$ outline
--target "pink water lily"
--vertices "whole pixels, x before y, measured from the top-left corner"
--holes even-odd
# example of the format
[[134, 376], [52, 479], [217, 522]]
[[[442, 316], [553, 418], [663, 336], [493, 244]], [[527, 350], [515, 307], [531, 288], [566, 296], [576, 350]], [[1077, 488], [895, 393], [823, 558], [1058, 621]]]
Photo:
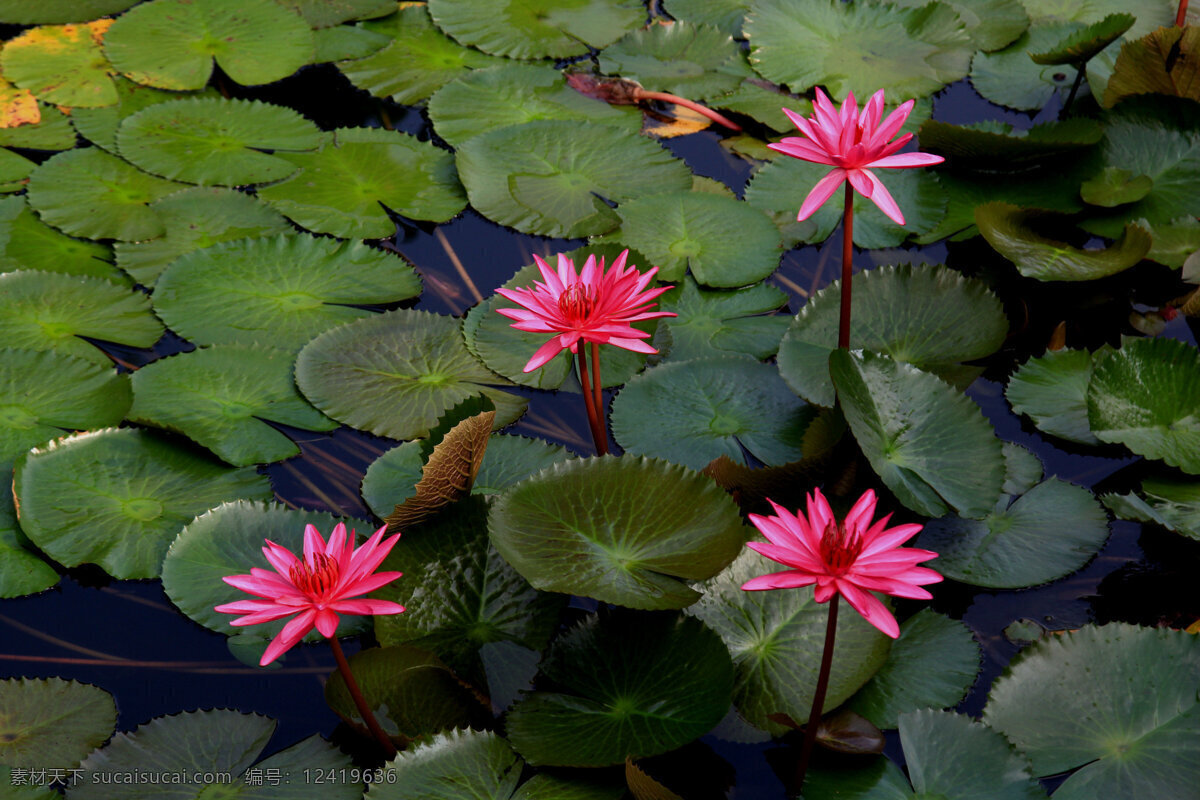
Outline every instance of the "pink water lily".
[[848, 181], [855, 191], [872, 201], [882, 212], [899, 225], [905, 225], [904, 216], [888, 190], [871, 170], [877, 168], [903, 168], [929, 166], [943, 162], [943, 157], [921, 152], [898, 153], [914, 136], [907, 133], [889, 142], [903, 125], [914, 105], [914, 100], [908, 100], [883, 120], [884, 90], [878, 90], [860, 111], [851, 92], [839, 110], [818, 87], [813, 107], [815, 113], [810, 120], [784, 107], [784, 112], [806, 138], [788, 137], [768, 147], [781, 153], [808, 161], [834, 167], [806, 196], [799, 211], [798, 220], [806, 219], [825, 203], [844, 181]]

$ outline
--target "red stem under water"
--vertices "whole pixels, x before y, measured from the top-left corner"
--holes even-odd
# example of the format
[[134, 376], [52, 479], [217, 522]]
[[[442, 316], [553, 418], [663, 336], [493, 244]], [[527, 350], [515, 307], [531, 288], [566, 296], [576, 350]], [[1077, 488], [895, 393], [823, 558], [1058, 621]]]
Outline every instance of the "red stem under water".
[[843, 242], [841, 296], [838, 348], [849, 350], [851, 310], [852, 270], [853, 242], [853, 201], [854, 191], [848, 180], [845, 186], [845, 194], [843, 224]]
[[389, 761], [397, 756], [397, 750], [390, 738], [378, 722], [367, 703], [350, 669], [348, 662], [337, 638], [333, 636], [328, 639], [334, 654], [339, 670], [360, 714], [366, 725], [383, 749]]
[[715, 111], [693, 101], [668, 93], [645, 90], [639, 87], [634, 92], [635, 98], [639, 100], [657, 100], [668, 102], [688, 108], [731, 130], [740, 132], [742, 128], [732, 121]]
[[804, 736], [796, 776], [796, 792], [802, 790], [818, 728], [820, 723], [832, 664], [838, 609], [839, 595], [835, 593], [829, 602], [829, 608], [824, 648], [811, 711], [804, 730]]

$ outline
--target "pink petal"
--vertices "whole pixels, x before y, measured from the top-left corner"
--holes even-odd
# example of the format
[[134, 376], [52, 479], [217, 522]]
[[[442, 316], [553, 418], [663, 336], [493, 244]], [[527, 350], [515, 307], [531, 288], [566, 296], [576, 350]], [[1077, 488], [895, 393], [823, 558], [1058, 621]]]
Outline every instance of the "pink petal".
[[641, 341], [634, 339], [611, 337], [607, 339], [607, 343], [614, 346], [631, 351], [650, 354], [659, 352], [655, 348]]
[[753, 578], [744, 583], [741, 588], [747, 591], [758, 591], [763, 590], [796, 588], [811, 585], [818, 579], [813, 575], [798, 571], [788, 571], [767, 574]]
[[769, 144], [768, 148], [787, 155], [808, 161], [832, 166], [836, 163], [824, 150], [810, 143], [797, 140], [785, 141]]
[[260, 661], [260, 666], [265, 666], [273, 661], [300, 641], [313, 627], [313, 619], [316, 612], [311, 609], [307, 609], [294, 619], [287, 623], [282, 630], [271, 643], [266, 650]]
[[332, 558], [336, 558], [340, 559], [347, 543], [347, 531], [344, 523], [339, 522], [335, 526], [325, 547], [324, 554]]
[[894, 639], [899, 637], [899, 627], [895, 619], [883, 603], [868, 592], [860, 589], [851, 582], [844, 580], [837, 580], [837, 589], [852, 607], [870, 623], [886, 635]]
[[323, 554], [325, 550], [325, 540], [314, 525], [309, 524], [305, 526], [304, 537], [304, 543], [303, 547], [304, 559], [310, 567], [314, 566], [313, 556], [319, 553]]
[[405, 612], [405, 606], [390, 601], [367, 599], [352, 599], [350, 600], [339, 600], [329, 605], [331, 609], [344, 614], [369, 616], [378, 615], [388, 615]]
[[844, 518], [844, 527], [848, 530], [856, 531], [867, 528], [875, 513], [876, 497], [873, 490], [867, 489]]
[[336, 633], [339, 621], [338, 615], [331, 609], [327, 608], [316, 610], [315, 621], [315, 625], [319, 632], [327, 638], [333, 637]]
[[869, 197], [883, 213], [899, 225], [903, 226], [905, 222], [904, 217], [898, 206], [882, 182], [870, 171], [862, 170], [863, 174], [868, 176], [873, 186], [873, 193]]
[[832, 170], [817, 183], [804, 200], [798, 213], [797, 220], [802, 221], [806, 219], [822, 206], [833, 194], [845, 179], [846, 172], [840, 168]]
[[271, 565], [282, 575], [289, 575], [292, 569], [302, 562], [289, 550], [266, 539], [263, 551], [265, 557]]
[[847, 177], [854, 190], [865, 197], [871, 198], [874, 191], [874, 187], [868, 176], [870, 173], [857, 169], [847, 170]]
[[547, 363], [560, 353], [565, 348], [560, 342], [560, 337], [556, 336], [544, 344], [538, 349], [527, 363], [523, 369], [525, 373], [531, 372]]
[[892, 112], [874, 132], [867, 145], [872, 148], [877, 147], [893, 137], [901, 128], [915, 105], [915, 100], [909, 100]]
[[918, 167], [935, 165], [943, 162], [944, 158], [934, 154], [918, 152], [911, 152], [907, 153], [901, 153], [884, 157], [870, 163], [869, 167], [895, 168]]
[[772, 560], [790, 567], [814, 574], [823, 573], [828, 569], [820, 559], [815, 559], [808, 553], [770, 543], [751, 541], [746, 544], [747, 547]]

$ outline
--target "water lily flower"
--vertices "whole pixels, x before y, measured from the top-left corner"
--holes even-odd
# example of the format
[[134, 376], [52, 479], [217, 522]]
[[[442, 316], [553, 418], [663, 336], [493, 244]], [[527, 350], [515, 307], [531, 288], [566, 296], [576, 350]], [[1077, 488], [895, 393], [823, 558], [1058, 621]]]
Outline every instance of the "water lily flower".
[[872, 201], [882, 212], [899, 225], [905, 225], [904, 216], [892, 196], [872, 170], [876, 168], [903, 168], [928, 166], [940, 163], [945, 159], [936, 155], [918, 152], [898, 153], [914, 136], [909, 133], [889, 142], [906, 120], [915, 104], [913, 100], [904, 103], [881, 122], [884, 105], [884, 90], [876, 91], [860, 112], [852, 92], [838, 110], [821, 89], [817, 87], [813, 117], [808, 119], [786, 108], [782, 109], [806, 138], [789, 137], [768, 146], [773, 150], [808, 161], [834, 167], [806, 196], [799, 211], [798, 220], [806, 219], [828, 200], [844, 181], [848, 181], [855, 191]]
[[254, 567], [249, 574], [223, 577], [225, 583], [263, 599], [239, 601], [216, 606], [217, 612], [246, 615], [230, 622], [236, 627], [268, 622], [295, 615], [269, 645], [259, 663], [263, 666], [269, 664], [300, 641], [314, 627], [334, 645], [340, 614], [363, 615], [397, 614], [405, 610], [403, 606], [394, 602], [356, 597], [377, 589], [400, 577], [400, 572], [374, 572], [392, 550], [400, 533], [383, 540], [387, 525], [381, 527], [357, 550], [353, 530], [348, 535], [344, 524], [337, 523], [327, 543], [312, 524], [305, 526], [303, 560], [279, 544], [266, 540], [263, 552], [274, 571]]
[[838, 521], [820, 490], [816, 489], [808, 496], [807, 513], [792, 513], [772, 502], [776, 514], [771, 516], [749, 515], [750, 520], [769, 542], [751, 542], [746, 545], [768, 558], [792, 568], [750, 579], [742, 587], [745, 591], [803, 587], [815, 584], [814, 599], [821, 604], [839, 594], [871, 624], [890, 637], [898, 638], [900, 628], [891, 613], [871, 592], [879, 592], [898, 597], [929, 599], [933, 596], [920, 586], [942, 581], [942, 576], [934, 570], [915, 565], [938, 556], [930, 550], [899, 547], [923, 528], [917, 524], [906, 524], [888, 528], [889, 514], [872, 523], [877, 501], [872, 489], [864, 493], [843, 520]]

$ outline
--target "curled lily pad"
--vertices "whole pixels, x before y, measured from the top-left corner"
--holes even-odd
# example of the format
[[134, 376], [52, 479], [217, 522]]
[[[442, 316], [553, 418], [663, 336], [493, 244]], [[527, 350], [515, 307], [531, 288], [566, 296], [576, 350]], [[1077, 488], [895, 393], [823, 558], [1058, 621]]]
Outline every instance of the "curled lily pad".
[[67, 437], [30, 452], [18, 459], [14, 484], [22, 529], [40, 549], [67, 567], [93, 562], [120, 579], [157, 577], [169, 543], [194, 516], [222, 502], [238, 498], [266, 499], [273, 494], [268, 480], [249, 468], [235, 470], [171, 444], [145, 431], [130, 429], [106, 429]]
[[660, 329], [668, 332], [670, 345], [667, 357], [671, 361], [734, 353], [750, 355], [759, 359], [768, 358], [776, 352], [781, 337], [790, 322], [787, 316], [769, 314], [787, 303], [788, 297], [782, 290], [764, 283], [730, 291], [700, 288], [692, 277], [684, 277], [677, 287], [659, 298], [660, 310], [676, 313], [676, 317], [659, 320]]
[[604, 47], [645, 22], [645, 8], [639, 0], [508, 0], [499, 8], [490, 0], [431, 0], [428, 11], [440, 29], [462, 44], [475, 47], [487, 53], [514, 58], [562, 58], [586, 53], [589, 47]]
[[[299, 151], [316, 149], [321, 141], [315, 125], [290, 109], [260, 102], [221, 98], [188, 98], [154, 105], [123, 119], [117, 134], [117, 144], [122, 156], [147, 172], [184, 182], [208, 185], [238, 185], [279, 181], [295, 172], [295, 165], [278, 156], [278, 151]], [[263, 150], [277, 151], [275, 155], [267, 154]]]
[[[966, 27], [967, 34], [978, 49], [986, 52], [999, 49], [1011, 43], [1025, 31], [1029, 24], [1029, 16], [1020, 0], [944, 0], [948, 5], [953, 8]], [[897, 0], [896, 5], [908, 8], [919, 8], [926, 5], [925, 0]]]
[[1044, 356], [1032, 358], [1020, 367], [1010, 380], [1005, 395], [1017, 413], [1028, 415], [1040, 431], [1082, 444], [1099, 444], [1088, 423], [1087, 393], [1093, 370], [1093, 356], [1086, 351], [1078, 350], [1047, 351]]
[[1200, 51], [1200, 28], [1193, 26], [1159, 28], [1140, 39], [1124, 43], [1119, 54], [1103, 95], [1103, 105], [1110, 108], [1126, 97], [1142, 94], [1158, 94], [1179, 96], [1200, 101], [1200, 84], [1197, 80], [1196, 54]]
[[[1084, 3], [1063, 3], [1058, 0], [1022, 0], [1028, 12], [1032, 26], [1038, 26], [1061, 22], [1074, 22], [1086, 25], [1100, 21], [1110, 14], [1128, 11], [1131, 5], [1124, 0], [1089, 0]], [[1171, 24], [1174, 20], [1178, 3], [1173, 0], [1143, 0], [1137, 6], [1136, 22], [1129, 32], [1131, 37], [1139, 37], [1158, 27]]]
[[1078, 66], [1091, 59], [1119, 38], [1132, 27], [1136, 20], [1134, 15], [1126, 13], [1115, 13], [1107, 16], [1103, 19], [1077, 31], [1064, 38], [1050, 50], [1043, 52], [1030, 53], [1030, 58], [1036, 63], [1042, 65], [1070, 64]]
[[955, 167], [976, 168], [989, 171], [1004, 170], [1017, 170], [1056, 161], [1067, 155], [1087, 150], [1099, 142], [1103, 135], [1103, 127], [1094, 120], [1075, 116], [1062, 121], [1039, 124], [1026, 131], [1003, 131], [985, 130], [979, 127], [954, 125], [936, 120], [928, 120], [920, 126], [921, 150], [945, 156]]
[[634, 608], [667, 609], [689, 606], [701, 596], [685, 582], [707, 579], [728, 564], [742, 546], [743, 527], [732, 499], [706, 477], [687, 469], [649, 458], [605, 458], [564, 461], [508, 489], [492, 507], [488, 527], [495, 548], [536, 588], [582, 595]]
[[104, 16], [120, 12], [135, 4], [139, 0], [0, 0], [0, 17], [9, 23], [25, 25], [33, 24], [86, 22]]
[[399, 257], [356, 243], [294, 235], [283, 235], [271, 238], [245, 239], [223, 243], [182, 255], [160, 276], [153, 299], [156, 312], [172, 329], [198, 344], [270, 342], [274, 347], [296, 351], [316, 335], [343, 322], [373, 315], [370, 311], [352, 306], [395, 302], [415, 296], [420, 290], [419, 279], [409, 264]]
[[96, 107], [114, 104], [118, 99], [110, 74], [112, 69], [101, 48], [101, 44], [113, 20], [101, 19], [81, 24], [35, 27], [5, 42], [0, 57], [0, 66], [6, 79], [36, 95], [42, 101], [62, 106]]
[[66, 236], [38, 219], [22, 197], [0, 199], [0, 271], [28, 269], [96, 277], [115, 283], [127, 282], [128, 278], [111, 265], [112, 251], [107, 246]]
[[186, 0], [153, 0], [141, 4], [119, 18], [105, 38], [105, 53], [118, 70], [136, 82], [163, 89], [196, 90], [207, 85], [215, 61], [232, 80], [243, 85], [265, 84], [285, 78], [309, 62], [313, 53], [313, 30], [299, 15], [270, 0], [210, 0], [201, 4]]
[[1151, 477], [1143, 481], [1138, 492], [1124, 495], [1108, 494], [1100, 499], [1119, 518], [1157, 524], [1194, 539], [1200, 540], [1200, 482], [1172, 477]]
[[510, 385], [505, 379], [487, 370], [466, 348], [457, 319], [419, 311], [399, 310], [357, 321], [326, 332], [304, 347], [297, 360], [296, 379], [303, 393], [316, 407], [340, 422], [396, 439], [410, 439], [425, 435], [445, 411], [474, 395], [483, 394], [496, 404], [496, 428], [509, 424], [522, 414], [526, 401], [496, 387]]
[[801, 460], [803, 434], [817, 411], [794, 396], [782, 381], [775, 367], [741, 356], [719, 356], [659, 365], [631, 379], [612, 402], [611, 420], [614, 437], [628, 453], [658, 457], [699, 470], [723, 454], [737, 462], [744, 462], [743, 448], [755, 458], [770, 466]]
[[645, 89], [671, 93], [698, 100], [708, 99], [729, 93], [738, 87], [744, 78], [753, 76], [740, 49], [728, 33], [709, 26], [678, 22], [670, 25], [657, 25], [634, 31], [600, 52], [599, 61], [601, 72], [638, 81]]
[[1153, 189], [1153, 180], [1144, 174], [1135, 176], [1127, 170], [1111, 166], [1105, 168], [1098, 176], [1081, 184], [1080, 190], [1081, 198], [1090, 205], [1106, 207], [1113, 207], [1134, 202], [1145, 197]]
[[64, 769], [76, 765], [91, 751], [109, 738], [116, 724], [116, 708], [112, 695], [100, 688], [87, 684], [55, 678], [42, 679], [10, 678], [0, 681], [0, 758], [6, 766], [28, 768], [43, 768], [52, 763]]
[[[981, 283], [942, 266], [906, 266], [882, 267], [860, 275], [853, 288], [854, 323], [851, 327], [850, 346], [888, 355], [895, 361], [909, 363], [951, 382], [969, 383], [979, 372], [962, 363], [983, 358], [999, 349], [1008, 333], [1008, 322], [1001, 302]], [[779, 361], [780, 373], [791, 388], [811, 402], [830, 408], [834, 403], [834, 387], [829, 375], [829, 355], [837, 344], [841, 297], [841, 281], [836, 281], [812, 296], [794, 319], [780, 344]]]

